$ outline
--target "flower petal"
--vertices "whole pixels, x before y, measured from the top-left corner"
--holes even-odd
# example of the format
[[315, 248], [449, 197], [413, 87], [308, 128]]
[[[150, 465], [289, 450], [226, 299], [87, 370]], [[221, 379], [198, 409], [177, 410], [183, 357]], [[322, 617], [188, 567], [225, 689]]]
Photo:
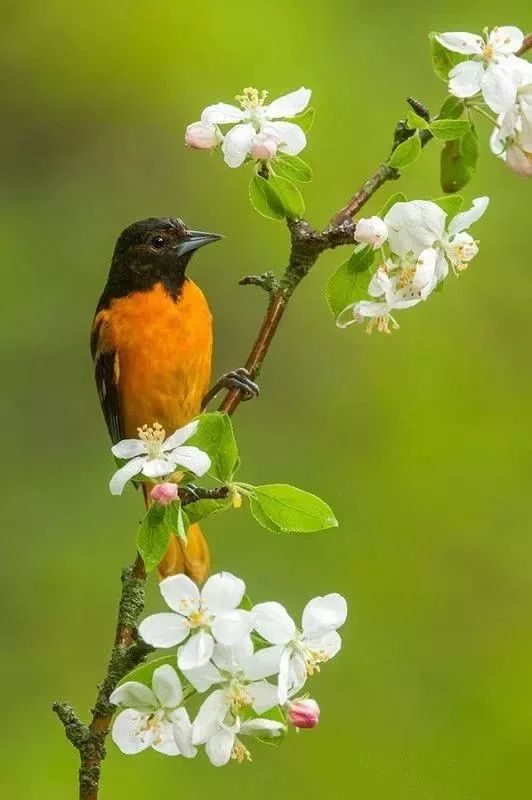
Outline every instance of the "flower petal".
[[216, 124], [232, 124], [244, 121], [249, 118], [249, 113], [231, 104], [221, 102], [209, 106], [204, 109], [201, 115], [201, 121], [205, 123]]
[[184, 674], [187, 679], [198, 692], [202, 693], [206, 691], [216, 684], [222, 682], [223, 679], [221, 673], [213, 663], [207, 661], [207, 664], [197, 668], [185, 671]]
[[145, 461], [145, 457], [136, 457], [127, 463], [114, 473], [109, 483], [109, 488], [112, 495], [121, 495], [127, 482], [141, 472], [143, 465]]
[[213, 766], [220, 767], [225, 765], [229, 762], [235, 741], [235, 733], [221, 727], [214, 735], [207, 740], [205, 750], [208, 757]]
[[292, 650], [289, 648], [285, 648], [282, 653], [280, 660], [277, 693], [278, 699], [280, 704], [283, 705], [287, 702], [289, 693], [291, 686], [291, 675], [292, 671], [291, 667], [292, 655]]
[[292, 117], [302, 112], [309, 104], [312, 92], [302, 86], [301, 88], [278, 98], [273, 101], [268, 106], [264, 107], [264, 111], [268, 119], [275, 119], [288, 117]]
[[489, 36], [488, 41], [498, 54], [509, 54], [517, 52], [522, 47], [524, 40], [524, 34], [518, 27], [512, 26], [500, 26], [492, 30]]
[[448, 232], [450, 236], [454, 235], [469, 228], [473, 224], [480, 219], [487, 209], [489, 202], [489, 198], [485, 196], [473, 199], [473, 204], [471, 208], [464, 212], [457, 214], [450, 222], [448, 228]]
[[249, 659], [246, 665], [246, 676], [252, 680], [260, 680], [278, 674], [280, 666], [280, 660], [283, 649], [283, 645], [274, 645], [270, 647], [266, 647], [254, 653]]
[[443, 281], [447, 277], [449, 270], [449, 266], [447, 260], [441, 251], [438, 255], [436, 263], [436, 274], [438, 282]]
[[151, 730], [145, 729], [145, 725], [148, 719], [148, 715], [140, 713], [132, 708], [128, 708], [118, 714], [114, 721], [111, 734], [113, 740], [122, 752], [129, 755], [138, 753], [148, 748], [152, 742], [153, 734]]
[[164, 599], [167, 604], [171, 609], [179, 614], [187, 617], [192, 613], [198, 610], [200, 605], [200, 593], [198, 587], [189, 577], [184, 574], [178, 574], [166, 578], [160, 582], [159, 588]]
[[227, 711], [228, 703], [224, 691], [220, 689], [211, 693], [202, 704], [194, 721], [192, 735], [192, 741], [194, 745], [203, 744], [216, 732]]
[[176, 464], [185, 468], [200, 477], [204, 475], [209, 470], [211, 465], [211, 461], [207, 453], [194, 446], [180, 446], [172, 451], [169, 456]]
[[201, 595], [202, 600], [212, 614], [217, 614], [236, 609], [240, 604], [243, 598], [245, 591], [245, 582], [228, 572], [221, 572], [210, 577], [202, 588]]
[[241, 724], [240, 731], [241, 735], [248, 735], [263, 738], [274, 738], [280, 736], [286, 730], [286, 726], [282, 723], [278, 721], [262, 718], [254, 718], [246, 721]]
[[355, 308], [356, 304], [351, 304], [341, 311], [338, 316], [336, 320], [336, 324], [339, 328], [343, 329], [348, 327], [349, 325], [360, 322], [360, 317], [355, 316]]
[[279, 602], [264, 602], [253, 607], [252, 612], [254, 619], [254, 626], [258, 633], [265, 639], [272, 644], [285, 644], [294, 639], [296, 632], [296, 627], [294, 622], [284, 607]]
[[481, 84], [484, 74], [484, 67], [481, 62], [471, 61], [466, 61], [458, 64], [449, 71], [449, 90], [452, 95], [462, 98], [467, 98], [473, 96], [479, 92], [481, 88]]
[[243, 671], [247, 671], [247, 665], [253, 654], [254, 647], [251, 637], [247, 635], [238, 645], [230, 646], [218, 643], [215, 646], [213, 653], [212, 659], [215, 665], [223, 672], [227, 672], [233, 674]]
[[259, 681], [251, 684], [247, 687], [252, 698], [252, 707], [257, 714], [262, 714], [274, 707], [278, 702], [278, 691], [276, 686], [266, 681]]
[[178, 748], [181, 755], [187, 758], [192, 758], [196, 756], [197, 752], [196, 748], [192, 745], [192, 725], [187, 711], [183, 706], [172, 712], [171, 716], [171, 720], [173, 727], [173, 735]]
[[176, 468], [176, 464], [175, 462], [163, 457], [164, 458], [145, 459], [142, 469], [142, 473], [147, 477], [161, 477], [169, 475], [174, 472]]
[[166, 719], [162, 719], [158, 724], [151, 745], [153, 749], [166, 755], [172, 756], [176, 756], [180, 754], [180, 752], [174, 736], [174, 728], [172, 723]]
[[417, 260], [414, 275], [412, 282], [413, 289], [421, 294], [421, 298], [425, 300], [437, 285], [436, 274], [436, 263], [438, 252], [432, 248], [427, 248], [421, 252]]
[[252, 146], [255, 134], [255, 130], [252, 124], [249, 123], [237, 125], [228, 132], [222, 144], [222, 150], [224, 155], [224, 159], [227, 165], [232, 168], [237, 168], [245, 161], [246, 157]]
[[415, 201], [395, 203], [386, 216], [384, 220], [388, 227], [389, 233], [388, 241], [393, 252], [401, 256], [406, 256], [411, 251], [417, 259], [420, 252], [442, 238], [445, 226], [445, 212], [436, 204], [430, 201], [416, 200]]
[[183, 695], [181, 683], [178, 675], [175, 669], [169, 665], [169, 663], [154, 670], [152, 678], [152, 685], [153, 691], [158, 700], [161, 707], [170, 709], [174, 709], [181, 704]]
[[163, 449], [166, 453], [178, 447], [183, 444], [196, 433], [199, 424], [197, 419], [178, 429], [164, 440]]
[[334, 630], [323, 636], [316, 639], [310, 639], [305, 642], [306, 646], [313, 650], [319, 651], [325, 654], [328, 659], [332, 659], [340, 650], [342, 645], [342, 641], [340, 635]]
[[139, 627], [139, 633], [142, 639], [155, 647], [166, 648], [172, 647], [181, 643], [188, 635], [190, 631], [190, 627], [184, 618], [177, 614], [169, 612], [163, 612], [149, 616], [142, 621]]
[[125, 439], [115, 444], [111, 449], [112, 453], [118, 458], [123, 459], [130, 459], [146, 453], [147, 451], [145, 443], [139, 439]]
[[179, 648], [178, 653], [178, 666], [182, 671], [195, 669], [204, 665], [210, 660], [214, 647], [214, 639], [210, 634], [203, 630], [199, 630], [190, 637], [186, 644]]
[[368, 294], [373, 297], [377, 298], [382, 297], [391, 286], [390, 278], [385, 269], [379, 268], [374, 274], [371, 279], [368, 288]]
[[347, 616], [347, 604], [345, 598], [337, 593], [331, 593], [324, 596], [319, 596], [314, 598], [307, 603], [303, 612], [302, 619], [303, 634], [306, 639], [324, 635], [332, 630], [335, 630], [345, 623]]
[[480, 55], [484, 47], [484, 42], [481, 36], [465, 32], [447, 32], [435, 36], [435, 38], [442, 46], [451, 51], [463, 54], [471, 54]]
[[279, 140], [278, 151], [291, 155], [297, 155], [306, 147], [307, 141], [306, 136], [302, 129], [295, 123], [285, 122], [280, 121], [270, 123], [261, 127], [261, 133], [272, 136]]
[[129, 681], [115, 688], [108, 700], [115, 705], [120, 705], [144, 712], [156, 709], [159, 705], [156, 696], [152, 690], [145, 685], [135, 681]]
[[502, 64], [492, 63], [485, 72], [481, 80], [481, 87], [484, 99], [490, 108], [496, 113], [501, 113], [506, 111], [512, 107], [516, 100], [517, 88], [510, 73]]
[[212, 633], [216, 641], [224, 645], [236, 645], [247, 637], [253, 629], [254, 621], [250, 612], [242, 609], [236, 609], [233, 611], [217, 615], [211, 626]]

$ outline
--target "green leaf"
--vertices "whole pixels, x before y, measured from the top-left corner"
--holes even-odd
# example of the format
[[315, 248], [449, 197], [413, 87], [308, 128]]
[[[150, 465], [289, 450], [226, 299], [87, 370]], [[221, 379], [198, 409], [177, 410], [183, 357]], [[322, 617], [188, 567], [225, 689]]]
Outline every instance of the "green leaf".
[[146, 514], [142, 522], [137, 535], [137, 549], [145, 563], [146, 571], [149, 572], [157, 565], [165, 554], [172, 529], [168, 519], [171, 517], [170, 507], [180, 505], [177, 503], [173, 503], [168, 506], [162, 506], [158, 504], [153, 504]]
[[186, 512], [188, 519], [190, 525], [212, 515], [229, 509], [232, 505], [232, 501], [229, 497], [223, 500], [219, 500], [205, 499], [190, 503], [186, 507]]
[[407, 198], [405, 194], [401, 192], [397, 192], [392, 195], [387, 201], [383, 207], [378, 214], [379, 218], [384, 218], [389, 211], [396, 203], [401, 202], [406, 202]]
[[274, 168], [275, 174], [293, 181], [308, 182], [312, 181], [313, 173], [311, 167], [299, 157], [285, 154], [280, 154], [276, 160]]
[[[118, 685], [131, 681], [139, 682], [151, 688], [153, 674], [156, 669], [165, 665], [170, 665], [178, 672], [176, 655], [175, 651], [171, 654], [156, 658], [148, 662], [141, 665], [130, 672], [120, 681]], [[195, 690], [182, 673], [178, 673], [183, 688], [183, 701], [185, 701], [195, 693]]]
[[393, 152], [388, 162], [389, 166], [397, 169], [406, 167], [415, 162], [421, 153], [421, 142], [418, 134], [416, 133], [400, 144], [397, 147]]
[[469, 182], [475, 171], [479, 153], [477, 137], [474, 127], [460, 140], [453, 140], [445, 143], [441, 155], [441, 164], [440, 177], [442, 189], [446, 192], [453, 193], [459, 191]]
[[300, 217], [304, 214], [305, 208], [304, 200], [298, 187], [289, 179], [270, 174], [268, 183], [282, 203], [286, 217], [291, 218], [296, 218]]
[[401, 192], [397, 192], [392, 195], [387, 201], [383, 207], [378, 214], [379, 218], [384, 218], [389, 211], [396, 203], [401, 202], [406, 202], [407, 198], [405, 194]]
[[211, 460], [211, 466], [209, 474], [224, 483], [231, 481], [239, 465], [238, 449], [231, 420], [226, 413], [218, 412], [200, 414], [198, 428], [187, 444], [194, 445], [207, 453]]
[[309, 132], [313, 125], [315, 117], [315, 110], [312, 108], [308, 108], [305, 112], [292, 118], [292, 121], [296, 123], [305, 133]]
[[271, 520], [269, 518], [262, 509], [260, 502], [251, 497], [249, 498], [250, 506], [250, 510], [254, 518], [261, 526], [270, 531], [276, 533], [282, 533], [283, 529], [277, 525]]
[[258, 213], [267, 218], [274, 220], [282, 220], [285, 216], [285, 212], [283, 204], [281, 200], [271, 186], [269, 181], [259, 175], [255, 174], [252, 178], [249, 185], [249, 195], [250, 201], [253, 207]]
[[431, 52], [433, 67], [438, 77], [447, 82], [450, 70], [465, 58], [459, 54], [448, 50], [435, 39], [436, 33], [430, 33], [429, 36], [431, 43]]
[[457, 119], [462, 116], [465, 107], [463, 101], [456, 97], [449, 95], [442, 105], [438, 116], [441, 119]]
[[409, 109], [407, 115], [407, 124], [409, 128], [414, 129], [427, 129], [428, 125], [427, 121], [411, 109]]
[[458, 213], [459, 213], [463, 205], [464, 200], [462, 196], [455, 194], [437, 198], [433, 202], [441, 207], [450, 219], [453, 217]]
[[330, 278], [326, 287], [326, 297], [332, 313], [335, 318], [348, 306], [366, 297], [371, 275], [368, 268], [374, 263], [375, 253], [371, 247], [365, 247], [364, 249], [353, 254], [350, 259], [342, 264]]
[[[267, 518], [274, 526], [282, 531], [305, 532], [312, 532], [338, 526], [337, 521], [329, 506], [319, 498], [314, 495], [286, 484], [272, 484], [253, 487], [253, 500], [256, 505], [254, 510], [259, 506], [262, 513], [262, 519]], [[257, 521], [262, 523], [260, 518], [256, 517]]]
[[431, 132], [436, 138], [448, 141], [462, 138], [470, 129], [470, 124], [468, 120], [450, 119], [441, 119], [435, 121], [430, 124], [429, 128]]

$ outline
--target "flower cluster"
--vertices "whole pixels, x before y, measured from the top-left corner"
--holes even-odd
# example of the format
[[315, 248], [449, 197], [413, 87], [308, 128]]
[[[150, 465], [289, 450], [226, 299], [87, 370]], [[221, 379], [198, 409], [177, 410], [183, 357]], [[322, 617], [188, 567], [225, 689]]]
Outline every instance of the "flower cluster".
[[[114, 722], [112, 734], [115, 742], [124, 753], [136, 753], [150, 746], [168, 755], [196, 756], [198, 746], [203, 745], [212, 764], [220, 767], [233, 759], [240, 762], [252, 758], [239, 737], [274, 738], [285, 734], [287, 721], [298, 729], [315, 727], [319, 718], [319, 707], [313, 699], [303, 697], [292, 700], [314, 673], [341, 649], [341, 639], [336, 630], [347, 620], [347, 606], [344, 598], [336, 593], [312, 599], [303, 610], [301, 629], [296, 625], [282, 605], [275, 602], [260, 603], [249, 610], [241, 608], [245, 592], [245, 582], [227, 572], [209, 578], [201, 590], [185, 575], [171, 576], [160, 583], [160, 590], [171, 611], [151, 615], [140, 624], [139, 633], [145, 641], [157, 647], [177, 647], [177, 670], [167, 663], [153, 671], [151, 688], [131, 680], [119, 686], [111, 696], [111, 702], [122, 707]], [[206, 694], [193, 722], [183, 704], [184, 696], [180, 674], [190, 688], [186, 701], [193, 693]]]
[[[109, 486], [111, 493], [115, 495], [121, 495], [127, 482], [140, 474], [150, 479], [171, 476], [179, 466], [201, 477], [209, 470], [211, 463], [209, 456], [197, 447], [184, 445], [196, 432], [199, 424], [196, 420], [175, 431], [166, 438], [166, 432], [157, 421], [150, 428], [147, 424], [138, 429], [139, 439], [124, 439], [112, 447], [114, 457], [128, 461], [112, 477]], [[165, 489], [156, 489], [152, 498], [164, 504], [177, 497], [177, 490], [168, 489], [168, 484]]]
[[519, 28], [512, 26], [495, 27], [489, 34], [486, 30], [483, 36], [462, 32], [443, 33], [435, 37], [443, 47], [453, 52], [471, 57], [455, 65], [449, 73], [449, 90], [452, 95], [463, 99], [476, 98], [480, 93], [488, 107], [499, 116], [490, 141], [492, 152], [506, 161], [509, 168], [517, 174], [527, 177], [532, 177], [532, 64], [515, 54], [523, 47], [524, 35]]
[[390, 333], [390, 323], [394, 329], [399, 327], [392, 315], [393, 311], [409, 308], [425, 300], [448, 275], [450, 267], [455, 275], [465, 269], [478, 252], [478, 244], [466, 230], [483, 215], [489, 202], [486, 196], [474, 200], [471, 209], [456, 215], [446, 224], [446, 214], [440, 206], [433, 202], [420, 200], [395, 203], [382, 221], [377, 217], [359, 220], [355, 230], [355, 239], [377, 248], [386, 242], [383, 259], [371, 279], [367, 291], [372, 299], [359, 301], [348, 306], [338, 316], [337, 323], [341, 328], [369, 317], [368, 333], [375, 328], [381, 332]]
[[[248, 156], [259, 161], [267, 161], [275, 158], [278, 152], [296, 156], [306, 147], [306, 136], [300, 126], [293, 122], [284, 121], [298, 115], [307, 108], [311, 95], [311, 91], [302, 87], [265, 105], [268, 93], [252, 88], [243, 89], [243, 94], [235, 98], [241, 107], [221, 102], [207, 107], [202, 112], [200, 121], [193, 123], [186, 128], [185, 143], [194, 149], [211, 150], [221, 146], [226, 164], [233, 168], [241, 166]], [[224, 134], [220, 126], [231, 126]]]

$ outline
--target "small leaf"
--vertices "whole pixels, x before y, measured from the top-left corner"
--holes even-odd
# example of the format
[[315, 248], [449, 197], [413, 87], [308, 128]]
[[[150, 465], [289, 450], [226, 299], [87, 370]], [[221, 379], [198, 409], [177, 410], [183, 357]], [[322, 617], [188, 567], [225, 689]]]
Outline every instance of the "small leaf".
[[430, 33], [429, 37], [431, 41], [431, 52], [433, 67], [438, 77], [447, 82], [450, 70], [465, 58], [461, 55], [448, 50], [435, 39], [436, 33]]
[[397, 169], [406, 167], [415, 162], [421, 153], [421, 142], [418, 134], [416, 133], [400, 144], [397, 147], [393, 152], [388, 162], [389, 166]]
[[409, 109], [407, 115], [407, 124], [409, 128], [414, 129], [420, 129], [425, 130], [428, 126], [427, 121], [418, 114], [411, 109]]
[[275, 162], [274, 168], [275, 174], [293, 181], [308, 182], [312, 181], [313, 173], [311, 167], [299, 157], [286, 154], [280, 154]]
[[268, 183], [282, 203], [286, 217], [293, 219], [301, 217], [304, 213], [305, 209], [304, 201], [300, 191], [294, 183], [286, 178], [271, 174], [270, 175]]
[[191, 444], [207, 452], [211, 460], [211, 466], [209, 474], [224, 483], [231, 481], [239, 464], [238, 449], [231, 420], [227, 414], [219, 412], [214, 412], [200, 415], [198, 428], [187, 444]]
[[453, 217], [458, 213], [459, 213], [463, 205], [464, 200], [462, 196], [455, 194], [453, 194], [437, 198], [433, 202], [441, 207], [450, 219]]
[[475, 171], [479, 153], [477, 137], [474, 127], [460, 140], [453, 140], [445, 143], [441, 155], [441, 168], [440, 177], [442, 189], [446, 192], [453, 193], [462, 189], [470, 180]]
[[380, 211], [378, 215], [382, 220], [389, 211], [396, 203], [401, 202], [406, 202], [407, 198], [405, 194], [401, 192], [397, 192], [392, 195], [387, 201], [383, 207]]
[[259, 502], [252, 497], [250, 497], [250, 509], [254, 518], [261, 526], [270, 531], [276, 533], [282, 533], [283, 529], [274, 523], [263, 511]]
[[259, 175], [255, 174], [250, 181], [249, 190], [249, 196], [251, 204], [258, 213], [267, 218], [274, 220], [283, 220], [285, 216], [284, 205], [276, 193], [272, 188], [269, 181]]
[[197, 522], [219, 512], [227, 510], [233, 505], [230, 497], [223, 500], [206, 499], [187, 504], [186, 509], [186, 513], [190, 524]]
[[296, 123], [305, 133], [309, 132], [313, 125], [315, 117], [315, 110], [312, 108], [308, 108], [305, 112], [292, 118], [292, 122]]
[[366, 247], [362, 250], [354, 253], [349, 260], [343, 263], [330, 278], [326, 287], [326, 297], [332, 313], [335, 318], [348, 306], [358, 301], [366, 298], [368, 286], [371, 279], [370, 267], [373, 263], [375, 258], [375, 251], [370, 247]]
[[430, 124], [429, 128], [431, 132], [436, 138], [448, 141], [462, 138], [470, 129], [470, 124], [468, 120], [450, 119], [441, 119], [435, 121]]
[[162, 559], [166, 551], [171, 531], [171, 527], [169, 523], [170, 511], [171, 506], [178, 505], [177, 503], [173, 503], [168, 506], [162, 506], [158, 504], [153, 504], [146, 514], [142, 522], [137, 535], [137, 549], [144, 562], [147, 572], [150, 572]]
[[464, 102], [460, 99], [450, 95], [446, 99], [442, 105], [438, 116], [441, 119], [457, 119], [462, 116], [465, 107]]
[[307, 492], [286, 484], [272, 484], [253, 487], [253, 501], [259, 505], [262, 513], [267, 519], [282, 531], [307, 532], [313, 532], [337, 526], [337, 521], [329, 506], [319, 498]]

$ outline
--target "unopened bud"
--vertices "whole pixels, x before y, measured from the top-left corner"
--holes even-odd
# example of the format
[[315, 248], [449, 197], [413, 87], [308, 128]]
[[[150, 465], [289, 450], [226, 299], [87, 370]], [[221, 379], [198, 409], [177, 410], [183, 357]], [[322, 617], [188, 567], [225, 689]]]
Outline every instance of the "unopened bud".
[[376, 216], [368, 218], [363, 218], [359, 220], [356, 226], [354, 238], [358, 242], [372, 245], [375, 250], [379, 247], [388, 239], [388, 228], [384, 221]]
[[221, 137], [217, 129], [213, 124], [201, 122], [196, 122], [189, 125], [186, 130], [185, 137], [185, 143], [192, 148], [202, 150], [210, 150], [217, 146], [220, 142]]
[[252, 157], [258, 160], [268, 160], [272, 158], [277, 154], [278, 142], [274, 137], [268, 136], [257, 138], [250, 151]]
[[518, 144], [510, 144], [506, 151], [506, 163], [511, 170], [518, 175], [524, 177], [532, 177], [532, 154], [525, 151]]
[[165, 483], [156, 484], [152, 489], [150, 493], [150, 498], [161, 505], [168, 505], [174, 501], [175, 501], [178, 495], [178, 488], [176, 484], [167, 482]]
[[287, 714], [288, 721], [296, 728], [312, 728], [316, 727], [319, 721], [320, 709], [316, 701], [310, 698], [305, 699], [301, 698], [289, 703]]

